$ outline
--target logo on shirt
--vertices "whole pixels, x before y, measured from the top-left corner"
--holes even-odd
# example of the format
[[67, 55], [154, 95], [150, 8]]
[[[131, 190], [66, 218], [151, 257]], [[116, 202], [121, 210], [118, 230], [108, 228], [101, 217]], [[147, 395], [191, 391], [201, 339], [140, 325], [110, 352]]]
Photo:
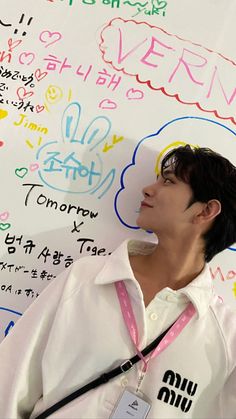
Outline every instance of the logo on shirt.
[[171, 370], [167, 370], [164, 374], [162, 381], [169, 386], [164, 386], [160, 388], [157, 398], [158, 399], [177, 408], [181, 409], [185, 413], [189, 411], [191, 407], [192, 403], [192, 398], [195, 394], [197, 389], [198, 384], [191, 381], [186, 378], [182, 378], [180, 374], [175, 372]]
[[138, 409], [138, 401], [136, 400], [134, 400], [131, 405], [130, 403], [128, 406], [137, 411]]

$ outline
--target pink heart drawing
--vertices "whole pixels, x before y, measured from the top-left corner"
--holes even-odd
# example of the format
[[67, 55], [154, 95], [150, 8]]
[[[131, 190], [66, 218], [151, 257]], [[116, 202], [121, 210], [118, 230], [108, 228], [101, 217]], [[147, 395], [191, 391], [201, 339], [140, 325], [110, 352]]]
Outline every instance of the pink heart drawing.
[[99, 107], [103, 109], [115, 109], [117, 108], [117, 104], [113, 101], [112, 101], [109, 99], [105, 99], [103, 100], [99, 103]]
[[34, 171], [38, 169], [39, 168], [39, 164], [35, 163], [32, 164], [31, 163], [29, 167], [30, 171]]
[[[46, 30], [42, 32], [41, 33], [39, 37], [40, 41], [46, 44], [47, 42], [47, 45], [45, 45], [45, 49], [46, 48], [60, 40], [62, 37], [61, 33], [59, 32], [52, 32], [50, 31]], [[50, 42], [48, 41], [53, 38], [55, 39]]]
[[13, 41], [12, 38], [9, 38], [8, 41], [9, 52], [13, 52], [11, 51], [18, 46], [22, 41], [23, 40], [19, 40]]
[[35, 108], [37, 113], [43, 112], [42, 111], [45, 109], [44, 105], [36, 105], [36, 107]]
[[126, 96], [128, 99], [129, 100], [138, 100], [143, 99], [144, 95], [144, 94], [141, 90], [137, 90], [137, 89], [132, 88], [130, 89], [126, 92]]
[[17, 90], [17, 94], [19, 99], [22, 100], [23, 100], [32, 96], [35, 93], [32, 91], [28, 91], [28, 93], [24, 87], [19, 87]]
[[6, 211], [0, 214], [0, 220], [2, 221], [6, 221], [7, 220], [9, 216], [9, 212], [7, 211]]
[[24, 52], [20, 54], [19, 59], [20, 64], [25, 65], [29, 65], [33, 62], [35, 58], [35, 54], [31, 52]]
[[35, 74], [34, 72], [35, 77], [37, 80], [38, 81], [42, 80], [48, 73], [49, 72], [44, 71], [46, 72], [40, 72], [42, 71], [38, 68], [37, 70], [36, 68]]

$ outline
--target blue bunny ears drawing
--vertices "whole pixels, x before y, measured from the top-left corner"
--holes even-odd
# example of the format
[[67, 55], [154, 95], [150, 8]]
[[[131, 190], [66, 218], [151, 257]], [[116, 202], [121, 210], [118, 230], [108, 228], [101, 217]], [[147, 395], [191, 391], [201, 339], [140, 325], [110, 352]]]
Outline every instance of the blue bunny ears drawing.
[[83, 132], [80, 137], [78, 133], [81, 114], [81, 105], [77, 102], [72, 102], [66, 108], [62, 115], [61, 128], [62, 135], [60, 141], [50, 141], [43, 145], [38, 151], [36, 157], [40, 167], [38, 173], [42, 183], [55, 190], [76, 194], [96, 194], [98, 199], [105, 195], [110, 188], [115, 178], [115, 168], [105, 173], [103, 161], [100, 152], [100, 147], [110, 133], [111, 127], [111, 122], [106, 116], [100, 116], [96, 117], [91, 121]]

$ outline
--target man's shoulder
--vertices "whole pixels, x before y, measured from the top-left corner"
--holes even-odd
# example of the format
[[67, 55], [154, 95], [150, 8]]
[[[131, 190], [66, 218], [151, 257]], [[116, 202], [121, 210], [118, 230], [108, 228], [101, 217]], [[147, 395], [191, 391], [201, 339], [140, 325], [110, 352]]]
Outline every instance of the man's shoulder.
[[79, 275], [80, 282], [87, 281], [94, 278], [100, 271], [105, 265], [109, 259], [111, 255], [106, 255], [104, 256], [84, 256], [76, 260], [73, 264], [70, 274], [71, 277], [75, 278]]
[[236, 306], [235, 309], [234, 309], [220, 297], [215, 294], [212, 301], [211, 306], [217, 317], [223, 318], [228, 317], [236, 319]]
[[85, 256], [78, 259], [74, 262], [69, 271], [67, 275], [65, 286], [63, 294], [63, 300], [67, 299], [73, 295], [78, 291], [86, 284], [86, 286], [92, 286], [94, 283], [96, 277], [103, 268], [108, 260], [110, 255], [105, 256]]
[[236, 359], [236, 310], [234, 310], [226, 303], [222, 301], [219, 297], [215, 296], [215, 297], [211, 305], [211, 309], [216, 322], [218, 328], [224, 340], [225, 344], [229, 350], [234, 352]]
[[129, 261], [129, 254], [135, 254], [140, 253], [142, 254], [150, 252], [150, 247], [152, 250], [155, 244], [139, 240], [126, 239], [117, 246], [112, 252], [105, 255], [87, 256], [83, 256], [74, 262], [67, 276], [65, 293], [64, 294], [66, 299], [70, 295], [85, 286], [88, 287], [98, 285], [105, 285], [110, 284], [119, 279], [129, 278], [133, 278], [133, 273]]

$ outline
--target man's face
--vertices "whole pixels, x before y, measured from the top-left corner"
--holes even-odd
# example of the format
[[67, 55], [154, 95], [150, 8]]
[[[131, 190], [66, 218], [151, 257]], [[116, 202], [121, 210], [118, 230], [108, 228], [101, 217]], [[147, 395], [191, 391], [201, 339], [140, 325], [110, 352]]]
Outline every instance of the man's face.
[[158, 235], [166, 234], [170, 237], [185, 231], [190, 228], [194, 212], [191, 205], [188, 209], [189, 202], [192, 198], [192, 190], [188, 184], [176, 178], [170, 167], [164, 170], [163, 175], [159, 175], [156, 182], [147, 186], [143, 190], [144, 200], [142, 201], [139, 215], [137, 219], [137, 225], [143, 229], [152, 231]]

